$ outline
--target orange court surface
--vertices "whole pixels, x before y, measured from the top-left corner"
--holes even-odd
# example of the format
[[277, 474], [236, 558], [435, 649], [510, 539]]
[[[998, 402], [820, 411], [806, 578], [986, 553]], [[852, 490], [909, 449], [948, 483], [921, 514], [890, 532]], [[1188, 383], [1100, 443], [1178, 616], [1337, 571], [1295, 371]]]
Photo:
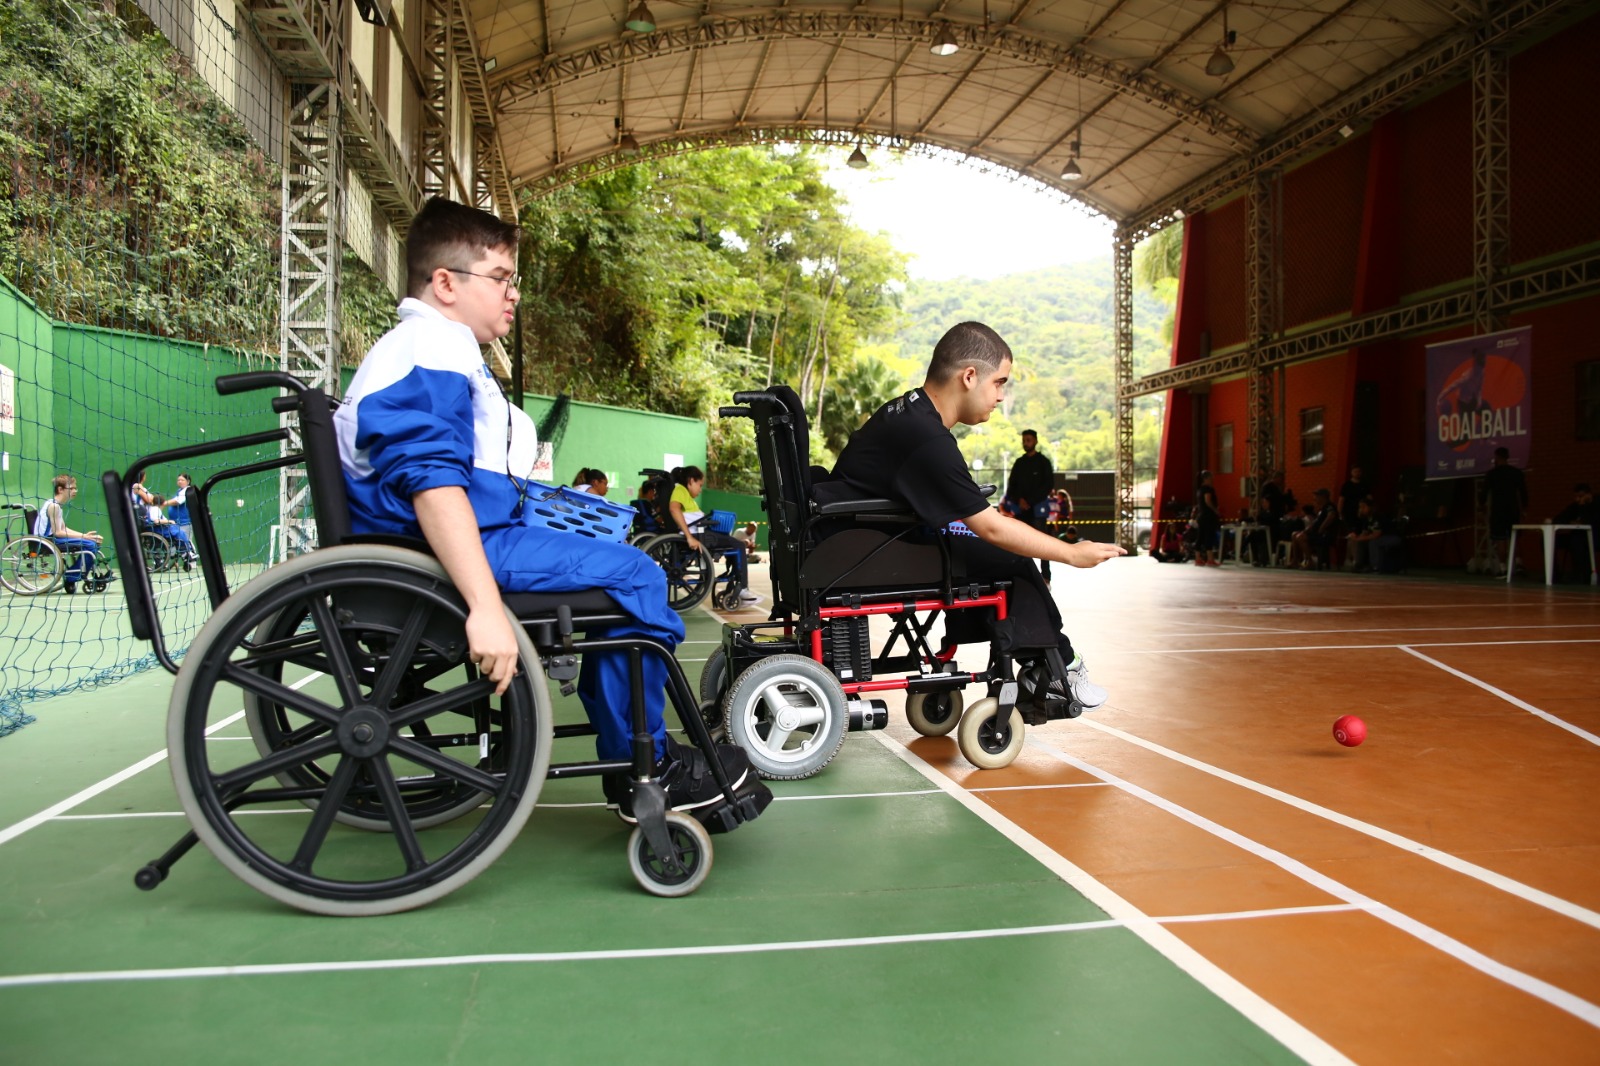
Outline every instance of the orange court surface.
[[[1111, 694], [1109, 704], [1074, 721], [1030, 729], [1027, 750], [1010, 769], [974, 771], [946, 738], [919, 738], [894, 714], [889, 734], [958, 787], [983, 789], [977, 801], [1059, 858], [1057, 872], [1104, 886], [1112, 915], [1183, 917], [1160, 928], [1245, 989], [1357, 1062], [1600, 1062], [1600, 687], [1600, 590], [1465, 577], [1362, 576], [1241, 567], [1199, 568], [1138, 558], [1080, 572], [1056, 566], [1054, 588], [1076, 647]], [[1369, 735], [1360, 747], [1341, 747], [1331, 735], [1334, 721], [1347, 713], [1364, 719]]]

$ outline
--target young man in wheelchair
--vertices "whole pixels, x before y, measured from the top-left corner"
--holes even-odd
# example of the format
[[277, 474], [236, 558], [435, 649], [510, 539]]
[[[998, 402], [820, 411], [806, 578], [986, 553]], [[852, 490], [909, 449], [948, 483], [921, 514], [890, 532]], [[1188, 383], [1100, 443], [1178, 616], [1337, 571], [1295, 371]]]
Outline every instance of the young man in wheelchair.
[[[399, 306], [399, 322], [366, 356], [335, 416], [354, 532], [424, 537], [464, 598], [470, 659], [504, 692], [517, 668], [517, 638], [502, 606], [501, 592], [605, 591], [634, 621], [605, 633], [606, 637], [643, 636], [675, 649], [684, 637], [683, 621], [668, 606], [663, 572], [639, 550], [533, 524], [523, 518], [537, 449], [533, 421], [508, 400], [478, 348], [509, 333], [518, 299], [516, 264], [519, 229], [488, 213], [436, 197], [413, 220], [406, 241], [408, 295]], [[663, 719], [666, 667], [652, 655], [642, 660], [644, 702], [657, 760], [655, 771], [672, 809], [689, 810], [718, 801], [721, 794], [701, 751], [668, 738]], [[630, 758], [632, 688], [628, 653], [613, 651], [585, 654], [577, 690], [596, 733], [598, 757], [605, 760]], [[761, 807], [770, 795], [751, 772], [743, 749], [724, 744], [717, 749], [729, 782], [741, 793], [759, 789]], [[607, 799], [630, 819], [630, 786], [622, 774], [604, 778]]]
[[69, 594], [74, 594], [81, 579], [87, 592], [102, 591], [116, 576], [103, 564], [100, 548], [104, 537], [96, 531], [79, 532], [67, 526], [65, 520], [65, 508], [78, 494], [76, 478], [63, 474], [53, 478], [53, 497], [42, 502], [37, 514], [32, 535], [54, 541], [68, 563], [64, 576], [64, 591]]
[[[1033, 559], [1054, 561], [1085, 568], [1126, 553], [1120, 546], [1084, 541], [1069, 544], [995, 510], [972, 479], [951, 430], [957, 424], [983, 424], [1001, 400], [1012, 369], [1012, 352], [991, 327], [967, 321], [950, 329], [936, 345], [923, 386], [885, 404], [852, 436], [835, 465], [834, 475], [870, 495], [904, 502], [934, 530], [960, 519], [976, 537], [950, 537], [952, 556], [972, 579], [1011, 581], [1005, 638], [1024, 667], [1042, 667], [1048, 682], [1044, 691], [1031, 694], [1036, 702], [1071, 699], [1089, 710], [1105, 703], [1108, 693], [1088, 680], [1086, 668], [1063, 631], [1062, 618]], [[992, 635], [972, 631], [971, 621], [953, 614], [946, 619], [948, 641], [964, 643], [990, 640]]]

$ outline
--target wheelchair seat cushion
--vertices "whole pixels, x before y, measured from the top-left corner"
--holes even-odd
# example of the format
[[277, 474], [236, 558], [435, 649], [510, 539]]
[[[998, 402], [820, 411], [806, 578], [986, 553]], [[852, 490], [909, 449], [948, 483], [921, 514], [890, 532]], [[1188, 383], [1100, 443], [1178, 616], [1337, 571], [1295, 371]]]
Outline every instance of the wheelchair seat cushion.
[[531, 617], [553, 615], [562, 606], [569, 607], [575, 616], [594, 615], [613, 615], [623, 613], [622, 609], [610, 595], [603, 590], [591, 589], [571, 592], [515, 592], [503, 594], [503, 600], [517, 618], [524, 620]]

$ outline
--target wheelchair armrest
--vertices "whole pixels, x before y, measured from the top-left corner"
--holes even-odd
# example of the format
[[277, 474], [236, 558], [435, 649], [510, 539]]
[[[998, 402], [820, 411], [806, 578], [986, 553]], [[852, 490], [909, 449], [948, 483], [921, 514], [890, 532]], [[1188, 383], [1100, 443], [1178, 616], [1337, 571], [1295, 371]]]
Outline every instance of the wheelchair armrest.
[[983, 496], [990, 497], [994, 495], [998, 490], [997, 484], [987, 484], [985, 485], [978, 485], [979, 489]]
[[820, 516], [853, 516], [857, 515], [914, 516], [902, 502], [887, 499], [867, 498], [843, 499], [823, 503], [819, 502], [814, 505], [814, 513]]

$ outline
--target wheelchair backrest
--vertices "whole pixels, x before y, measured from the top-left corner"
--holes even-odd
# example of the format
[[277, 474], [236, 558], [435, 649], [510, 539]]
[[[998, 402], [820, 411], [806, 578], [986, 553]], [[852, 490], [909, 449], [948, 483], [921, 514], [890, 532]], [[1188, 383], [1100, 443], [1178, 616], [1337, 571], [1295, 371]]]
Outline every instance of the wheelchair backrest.
[[779, 384], [751, 396], [749, 403], [762, 473], [763, 495], [769, 523], [769, 559], [775, 612], [799, 613], [804, 609], [798, 575], [808, 547], [811, 489], [808, 422], [801, 400], [791, 387]]
[[312, 390], [300, 395], [299, 417], [305, 466], [311, 494], [320, 548], [340, 545], [352, 535], [350, 510], [333, 417], [339, 402], [319, 391]]

